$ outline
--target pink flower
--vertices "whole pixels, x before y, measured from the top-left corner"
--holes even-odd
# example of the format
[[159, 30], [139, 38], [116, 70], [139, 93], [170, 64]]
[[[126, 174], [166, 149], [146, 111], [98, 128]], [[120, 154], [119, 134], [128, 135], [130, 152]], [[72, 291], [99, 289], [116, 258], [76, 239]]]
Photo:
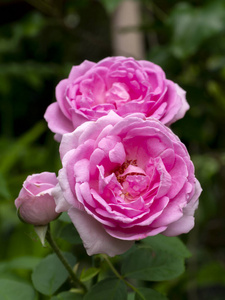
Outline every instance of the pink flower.
[[20, 217], [24, 222], [38, 226], [47, 224], [51, 221], [57, 218], [59, 214], [55, 210], [56, 205], [53, 197], [51, 194], [53, 189], [57, 185], [58, 181], [56, 177], [55, 173], [44, 172], [40, 174], [34, 174], [30, 176], [24, 181], [23, 186], [20, 192], [18, 197], [15, 201], [15, 205], [18, 211]]
[[156, 119], [150, 118], [146, 120], [142, 114], [134, 114], [123, 118], [111, 111], [107, 116], [101, 117], [95, 122], [87, 122], [77, 128], [74, 132], [64, 135], [60, 147], [60, 152], [63, 166], [59, 173], [58, 181], [62, 191], [58, 188], [53, 192], [57, 205], [56, 209], [58, 212], [68, 210], [68, 214], [80, 234], [89, 255], [100, 253], [105, 253], [111, 256], [122, 253], [129, 249], [135, 240], [139, 240], [160, 233], [170, 236], [174, 236], [190, 231], [194, 225], [194, 212], [198, 205], [198, 199], [201, 192], [201, 187], [194, 174], [194, 168], [186, 148], [172, 131]]
[[183, 117], [189, 107], [185, 97], [185, 91], [172, 81], [166, 79], [165, 74], [159, 66], [149, 61], [137, 61], [133, 58], [119, 57], [109, 57], [96, 63], [85, 61], [80, 66], [74, 66], [71, 71], [68, 78], [61, 81], [56, 88], [56, 97], [57, 101], [48, 107], [44, 117], [48, 123], [49, 128], [56, 133], [56, 139], [59, 140], [64, 133], [72, 132], [76, 127], [89, 120], [96, 120], [100, 117], [106, 115], [111, 110], [115, 111], [119, 115], [123, 117], [133, 113], [139, 112], [144, 114], [146, 118], [153, 117], [168, 125]]

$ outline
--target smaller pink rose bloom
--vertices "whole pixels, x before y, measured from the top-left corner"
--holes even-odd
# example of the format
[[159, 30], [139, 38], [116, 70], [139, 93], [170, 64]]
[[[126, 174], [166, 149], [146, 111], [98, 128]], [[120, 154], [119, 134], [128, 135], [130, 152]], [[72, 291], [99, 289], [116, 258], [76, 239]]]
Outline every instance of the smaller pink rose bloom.
[[161, 233], [168, 236], [174, 236], [188, 232], [194, 227], [194, 213], [198, 205], [198, 199], [201, 193], [201, 186], [195, 177], [193, 164], [185, 146], [173, 132], [159, 121], [153, 118], [145, 119], [145, 115], [135, 114], [122, 118], [112, 111], [108, 115], [100, 118], [94, 122], [86, 122], [71, 133], [65, 134], [60, 145], [60, 153], [62, 160], [62, 168], [59, 172], [59, 184], [53, 193], [56, 203], [57, 212], [67, 211], [73, 223], [77, 229], [83, 241], [89, 255], [100, 253], [105, 253], [111, 256], [123, 253], [129, 249], [135, 241]]
[[37, 226], [46, 225], [50, 222], [58, 217], [60, 215], [55, 210], [56, 205], [53, 197], [51, 193], [53, 189], [57, 185], [58, 181], [56, 177], [55, 173], [44, 172], [39, 174], [34, 174], [30, 176], [24, 181], [23, 186], [20, 192], [18, 197], [15, 201], [15, 205], [18, 211], [20, 218], [25, 222]]
[[146, 118], [153, 117], [159, 120], [164, 124], [169, 125], [184, 116], [189, 107], [185, 97], [186, 93], [182, 88], [172, 81], [167, 79], [164, 72], [161, 67], [151, 62], [142, 60], [138, 61], [131, 57], [128, 58], [120, 56], [115, 57], [108, 57], [96, 63], [89, 61], [85, 61], [78, 66], [74, 66], [71, 71], [68, 78], [60, 81], [56, 88], [56, 96], [57, 102], [52, 103], [47, 109], [45, 114], [45, 118], [51, 131], [56, 133], [55, 138], [59, 141], [64, 133], [72, 132], [76, 127], [89, 120], [94, 121], [107, 114], [112, 110], [123, 117], [136, 112], [144, 114]]

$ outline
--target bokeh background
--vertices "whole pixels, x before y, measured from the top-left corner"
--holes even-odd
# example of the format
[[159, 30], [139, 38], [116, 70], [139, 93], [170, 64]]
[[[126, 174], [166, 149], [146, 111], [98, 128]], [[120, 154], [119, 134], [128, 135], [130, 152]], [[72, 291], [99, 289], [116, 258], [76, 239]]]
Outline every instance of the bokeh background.
[[[31, 226], [20, 223], [17, 217], [14, 202], [27, 175], [44, 171], [57, 172], [60, 167], [58, 145], [53, 139], [53, 135], [48, 129], [43, 116], [48, 105], [55, 100], [55, 87], [60, 80], [67, 77], [72, 66], [79, 64], [85, 59], [97, 62], [107, 56], [116, 55], [133, 56], [137, 59], [147, 59], [159, 64], [165, 71], [167, 78], [176, 82], [187, 91], [187, 99], [190, 105], [190, 109], [183, 119], [172, 125], [174, 131], [187, 146], [196, 168], [196, 174], [203, 188], [199, 208], [196, 214], [196, 226], [190, 233], [181, 237], [192, 253], [192, 257], [187, 260], [187, 272], [173, 281], [155, 284], [155, 288], [168, 294], [168, 299], [207, 300], [222, 300], [225, 296], [225, 0], [193, 0], [187, 1], [165, 0], [136, 0], [129, 4], [125, 1], [113, 0], [0, 0], [0, 185], [0, 277], [5, 276], [29, 280], [30, 274], [29, 258], [45, 256], [49, 250], [41, 246]], [[22, 255], [27, 257], [26, 261], [21, 260]], [[30, 263], [35, 264], [31, 258]]]

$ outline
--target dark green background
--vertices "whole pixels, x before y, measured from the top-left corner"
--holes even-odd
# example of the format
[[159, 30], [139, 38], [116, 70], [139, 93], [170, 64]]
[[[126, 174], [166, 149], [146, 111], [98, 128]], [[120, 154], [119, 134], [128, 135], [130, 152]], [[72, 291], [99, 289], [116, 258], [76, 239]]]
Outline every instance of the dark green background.
[[[14, 203], [23, 182], [27, 175], [47, 170], [57, 172], [60, 167], [58, 152], [58, 145], [53, 139], [53, 135], [47, 128], [43, 115], [48, 105], [55, 100], [55, 86], [62, 79], [68, 76], [71, 66], [79, 64], [85, 59], [97, 61], [113, 54], [110, 28], [111, 16], [120, 0], [90, 0], [46, 1], [47, 5], [41, 5], [42, 1], [0, 0], [0, 7], [0, 181], [0, 272], [5, 262], [19, 256], [44, 256], [49, 251], [40, 246], [31, 226], [24, 225], [17, 219]], [[221, 0], [199, 0], [185, 1], [163, 0], [152, 1], [148, 0], [140, 0], [142, 9], [142, 20], [140, 28], [134, 29], [144, 32], [146, 58], [160, 65], [164, 70], [168, 78], [176, 82], [187, 91], [187, 99], [190, 105], [190, 109], [183, 119], [173, 124], [172, 128], [186, 145], [195, 164], [196, 174], [203, 188], [199, 208], [196, 214], [196, 226], [189, 234], [181, 236], [193, 255], [187, 262], [187, 272], [176, 280], [161, 283], [156, 286], [158, 290], [168, 293], [169, 299], [224, 299], [225, 287], [225, 154], [225, 2]], [[9, 276], [21, 276], [29, 281], [29, 271], [19, 270], [16, 274], [9, 272]]]

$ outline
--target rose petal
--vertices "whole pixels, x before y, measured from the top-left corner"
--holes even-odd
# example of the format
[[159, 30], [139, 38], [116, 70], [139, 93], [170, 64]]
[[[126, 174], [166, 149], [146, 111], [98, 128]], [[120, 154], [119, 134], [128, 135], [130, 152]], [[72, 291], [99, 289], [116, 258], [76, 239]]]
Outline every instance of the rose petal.
[[198, 206], [199, 201], [198, 199], [201, 193], [202, 189], [198, 180], [196, 180], [195, 191], [195, 193], [193, 197], [189, 203], [183, 208], [183, 212], [181, 218], [173, 223], [169, 224], [168, 228], [163, 232], [164, 235], [169, 236], [174, 236], [189, 232], [194, 226], [194, 216], [193, 218], [194, 213]]
[[134, 241], [127, 241], [121, 240], [114, 238], [108, 234], [107, 234], [102, 225], [93, 218], [86, 213], [81, 211], [74, 208], [70, 208], [68, 212], [69, 215], [81, 238], [82, 239], [88, 255], [92, 255], [102, 253], [104, 253], [112, 257], [113, 256], [121, 254], [125, 252], [133, 245]]
[[112, 148], [109, 152], [109, 158], [111, 162], [121, 164], [125, 161], [126, 157], [126, 154], [123, 144], [119, 142], [118, 144], [117, 142], [113, 149]]
[[44, 115], [45, 120], [48, 122], [48, 126], [52, 132], [58, 133], [58, 134], [62, 135], [69, 132], [73, 131], [73, 124], [69, 121], [71, 120], [67, 119], [60, 109], [58, 103], [52, 103], [47, 109]]
[[56, 206], [55, 211], [59, 213], [63, 212], [68, 210], [71, 206], [66, 200], [64, 197], [62, 190], [59, 184], [57, 184], [55, 188], [52, 191], [52, 195], [54, 198]]
[[90, 61], [86, 60], [78, 66], [76, 66], [72, 67], [71, 71], [69, 75], [69, 82], [71, 83], [76, 80], [81, 78], [79, 77], [85, 74], [85, 73], [95, 65], [96, 64]]

